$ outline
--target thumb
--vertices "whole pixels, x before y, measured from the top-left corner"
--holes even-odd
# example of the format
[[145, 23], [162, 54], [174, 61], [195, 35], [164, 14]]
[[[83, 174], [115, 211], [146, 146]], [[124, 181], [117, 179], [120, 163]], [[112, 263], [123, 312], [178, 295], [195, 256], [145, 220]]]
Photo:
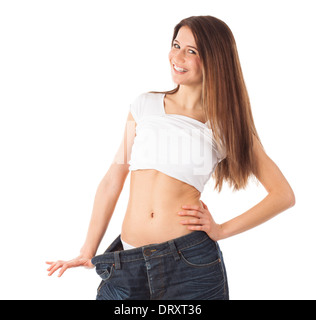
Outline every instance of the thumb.
[[203, 206], [204, 209], [208, 209], [205, 203], [201, 200], [200, 201], [202, 202]]

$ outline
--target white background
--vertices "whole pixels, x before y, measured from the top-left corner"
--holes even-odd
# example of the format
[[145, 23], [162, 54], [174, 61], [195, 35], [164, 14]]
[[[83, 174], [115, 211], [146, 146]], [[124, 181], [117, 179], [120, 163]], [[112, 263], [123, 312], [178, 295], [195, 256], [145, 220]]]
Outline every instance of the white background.
[[[315, 128], [315, 21], [312, 6], [314, 1], [227, 1], [223, 0], [123, 1], [81, 1], [59, 0], [17, 1], [0, 1], [0, 162], [0, 242], [1, 250], [0, 299], [95, 299], [96, 289], [100, 281], [94, 270], [80, 268], [69, 270], [60, 278], [47, 276], [45, 260], [71, 259], [77, 256], [85, 238], [97, 186], [108, 169], [122, 138], [129, 105], [140, 93], [153, 90], [161, 91], [173, 88], [168, 60], [174, 26], [182, 19], [194, 15], [212, 15], [226, 22], [234, 33], [251, 102], [256, 126], [267, 153], [279, 167], [291, 185], [296, 195], [296, 205], [265, 224], [247, 232], [219, 242], [225, 258], [229, 281], [231, 299], [315, 299], [315, 268]], [[219, 223], [247, 211], [267, 194], [262, 186], [251, 182], [246, 190], [233, 193], [226, 185], [221, 195], [214, 191], [212, 179], [207, 185], [201, 197]], [[102, 253], [119, 234], [128, 199], [130, 175], [128, 177], [107, 232], [98, 252]]]

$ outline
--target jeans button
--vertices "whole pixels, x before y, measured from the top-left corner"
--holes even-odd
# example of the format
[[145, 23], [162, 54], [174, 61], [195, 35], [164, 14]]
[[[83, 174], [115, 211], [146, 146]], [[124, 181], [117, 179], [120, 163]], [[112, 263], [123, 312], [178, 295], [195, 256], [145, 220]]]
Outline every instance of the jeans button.
[[147, 256], [150, 256], [151, 254], [151, 250], [148, 248], [144, 250], [144, 254]]

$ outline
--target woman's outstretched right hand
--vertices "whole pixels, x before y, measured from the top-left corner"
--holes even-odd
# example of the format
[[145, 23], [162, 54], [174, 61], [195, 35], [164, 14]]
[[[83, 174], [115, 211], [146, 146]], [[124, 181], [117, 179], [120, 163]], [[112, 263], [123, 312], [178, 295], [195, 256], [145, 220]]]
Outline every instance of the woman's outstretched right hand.
[[88, 268], [93, 268], [94, 266], [91, 262], [91, 258], [80, 256], [76, 258], [68, 261], [63, 261], [59, 260], [55, 262], [48, 262], [50, 261], [45, 262], [51, 266], [46, 270], [49, 271], [48, 276], [51, 276], [56, 270], [61, 269], [59, 272], [58, 277], [61, 277], [64, 272], [69, 268], [80, 267], [82, 266]]

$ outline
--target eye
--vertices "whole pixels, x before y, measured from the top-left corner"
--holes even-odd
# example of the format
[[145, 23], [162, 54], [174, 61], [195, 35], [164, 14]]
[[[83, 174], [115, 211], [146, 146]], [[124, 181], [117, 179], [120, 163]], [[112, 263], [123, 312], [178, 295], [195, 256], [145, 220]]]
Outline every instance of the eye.
[[[176, 42], [175, 44], [174, 42], [173, 47], [179, 49], [180, 47]], [[188, 51], [192, 54], [196, 54], [196, 52], [190, 49]]]

